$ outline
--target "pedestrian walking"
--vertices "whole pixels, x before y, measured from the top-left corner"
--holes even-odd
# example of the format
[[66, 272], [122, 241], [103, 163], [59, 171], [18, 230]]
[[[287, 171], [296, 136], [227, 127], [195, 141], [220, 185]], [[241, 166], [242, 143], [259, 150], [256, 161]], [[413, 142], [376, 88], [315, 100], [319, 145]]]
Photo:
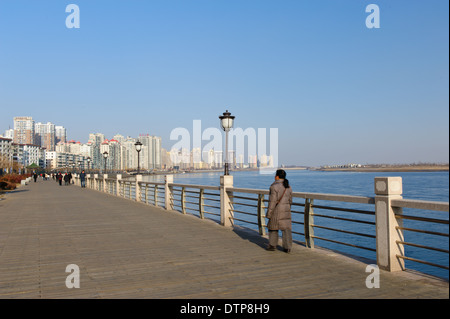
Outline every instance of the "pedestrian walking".
[[34, 182], [38, 181], [37, 180], [38, 175], [37, 174], [35, 171], [33, 174]]
[[65, 173], [64, 178], [65, 186], [69, 185], [70, 178], [68, 174], [69, 173]]
[[80, 175], [79, 178], [80, 176], [81, 187], [84, 188], [86, 187], [86, 174], [84, 170], [83, 170]]
[[56, 175], [57, 182], [58, 181], [60, 186], [62, 186], [62, 180], [63, 178], [61, 172], [57, 172], [59, 173]]
[[291, 252], [292, 244], [292, 226], [291, 215], [292, 193], [292, 189], [289, 184], [289, 182], [286, 178], [286, 172], [280, 169], [276, 171], [275, 182], [270, 187], [268, 211], [267, 212], [269, 236], [269, 245], [266, 250], [275, 251], [278, 243], [278, 232], [282, 231], [282, 242], [283, 250], [287, 253]]

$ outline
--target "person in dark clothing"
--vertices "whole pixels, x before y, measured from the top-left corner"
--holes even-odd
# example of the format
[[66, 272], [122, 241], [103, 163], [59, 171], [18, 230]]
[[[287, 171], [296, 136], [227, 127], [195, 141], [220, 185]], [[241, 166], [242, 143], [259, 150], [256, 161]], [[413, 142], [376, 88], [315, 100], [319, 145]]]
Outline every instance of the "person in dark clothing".
[[70, 178], [68, 174], [69, 173], [65, 173], [64, 178], [65, 186], [69, 185]]
[[35, 171], [33, 174], [34, 182], [38, 181], [37, 180], [38, 175], [37, 174]]
[[83, 170], [80, 175], [80, 177], [81, 187], [84, 188], [86, 187], [86, 174], [84, 170]]
[[286, 172], [283, 170], [276, 170], [275, 182], [270, 187], [269, 203], [266, 217], [269, 219], [268, 227], [269, 233], [269, 245], [267, 250], [272, 251], [276, 250], [278, 239], [278, 230], [282, 231], [282, 240], [283, 248], [286, 253], [290, 253], [292, 246], [292, 228], [291, 215], [292, 193], [292, 189], [289, 184], [289, 182], [286, 178]]
[[63, 178], [61, 172], [59, 172], [56, 176], [57, 181], [58, 181], [60, 186], [62, 186], [62, 180]]

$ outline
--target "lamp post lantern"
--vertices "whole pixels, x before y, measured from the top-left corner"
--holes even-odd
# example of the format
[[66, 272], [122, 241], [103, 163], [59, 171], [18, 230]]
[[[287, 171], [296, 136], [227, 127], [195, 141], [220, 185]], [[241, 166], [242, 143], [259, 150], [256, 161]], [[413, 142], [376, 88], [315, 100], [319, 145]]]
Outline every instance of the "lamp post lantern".
[[106, 150], [103, 154], [104, 160], [104, 175], [106, 172], [106, 165], [108, 154], [108, 153]]
[[224, 130], [226, 134], [225, 153], [225, 162], [224, 175], [229, 175], [229, 164], [228, 143], [228, 133], [233, 126], [233, 124], [235, 116], [231, 116], [231, 113], [226, 110], [226, 112], [224, 112], [222, 116], [218, 116], [221, 122], [221, 126], [223, 130]]
[[138, 154], [137, 158], [138, 158], [137, 174], [141, 173], [140, 172], [140, 157], [139, 157], [141, 149], [142, 149], [142, 143], [139, 141], [138, 141], [134, 144], [136, 149], [136, 150]]

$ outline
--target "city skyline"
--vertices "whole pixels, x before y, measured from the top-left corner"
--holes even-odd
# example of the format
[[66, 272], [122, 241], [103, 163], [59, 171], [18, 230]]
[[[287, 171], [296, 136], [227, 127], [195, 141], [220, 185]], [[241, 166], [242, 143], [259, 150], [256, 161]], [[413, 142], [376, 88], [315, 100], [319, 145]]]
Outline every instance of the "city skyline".
[[[188, 170], [221, 169], [225, 163], [223, 146], [215, 140], [219, 131], [208, 128], [201, 134], [201, 121], [194, 121], [193, 126], [194, 135], [192, 145], [190, 139], [190, 134], [187, 130], [178, 128], [174, 134], [185, 135], [169, 150], [162, 148], [161, 137], [142, 134], [135, 138], [118, 134], [109, 139], [102, 133], [90, 133], [87, 143], [73, 140], [66, 140], [67, 130], [62, 126], [57, 126], [50, 122], [45, 123], [37, 122], [28, 116], [14, 117], [14, 129], [8, 129], [0, 138], [1, 157], [3, 169], [10, 170], [18, 164], [19, 168], [36, 165], [46, 169], [88, 168], [101, 170], [126, 171], [140, 169], [145, 171], [160, 170], [168, 171], [175, 170]], [[231, 141], [235, 140], [229, 149], [229, 161], [231, 169], [263, 169], [299, 165], [278, 165], [276, 152], [272, 153], [272, 136], [269, 144], [270, 152], [266, 152], [267, 137], [258, 130], [260, 136], [256, 137], [256, 132], [247, 129], [244, 133], [243, 130], [231, 131]], [[320, 165], [324, 169], [344, 168], [361, 168], [366, 166], [360, 163], [332, 164]], [[372, 167], [388, 164], [413, 166], [422, 165], [448, 165], [448, 163], [436, 162], [428, 163], [365, 163]], [[206, 138], [209, 142], [206, 147], [201, 142], [207, 131]], [[136, 142], [141, 142], [139, 153]], [[213, 140], [208, 140], [208, 135], [213, 136]], [[244, 148], [244, 138], [248, 141]], [[139, 166], [138, 156], [142, 164]], [[184, 143], [187, 137], [188, 144]], [[52, 136], [51, 140], [47, 135]]]
[[[4, 134], [0, 134], [0, 150], [1, 170], [8, 171], [31, 167], [41, 167], [42, 169], [83, 168], [117, 170], [132, 170], [138, 168], [148, 171], [166, 168], [162, 161], [161, 137], [142, 134], [135, 138], [118, 134], [108, 140], [103, 133], [90, 133], [87, 143], [67, 139], [67, 131], [63, 126], [59, 126], [49, 122], [45, 123], [37, 122], [30, 116], [14, 116], [13, 120], [14, 124], [13, 129], [7, 129]], [[137, 141], [141, 142], [140, 153], [135, 150]], [[141, 162], [139, 166], [138, 156]]]
[[[177, 142], [170, 140], [171, 130], [180, 127], [192, 130], [193, 120], [201, 120], [204, 127], [220, 127], [218, 117], [227, 109], [236, 117], [235, 128], [279, 128], [278, 164], [314, 166], [344, 163], [378, 163], [449, 162], [448, 59], [448, 1], [415, 2], [382, 0], [364, 3], [352, 1], [265, 1], [163, 1], [141, 2], [74, 1], [80, 7], [80, 29], [66, 28], [66, 3], [18, 0], [0, 3], [0, 31], [0, 53], [0, 132], [7, 130], [14, 116], [30, 116], [39, 121], [62, 124], [68, 131], [68, 139], [85, 141], [90, 132], [101, 132], [110, 138], [120, 132], [133, 137], [145, 132], [162, 138], [162, 147], [168, 150]], [[366, 25], [368, 3], [376, 3], [380, 9], [380, 29], [369, 29]]]

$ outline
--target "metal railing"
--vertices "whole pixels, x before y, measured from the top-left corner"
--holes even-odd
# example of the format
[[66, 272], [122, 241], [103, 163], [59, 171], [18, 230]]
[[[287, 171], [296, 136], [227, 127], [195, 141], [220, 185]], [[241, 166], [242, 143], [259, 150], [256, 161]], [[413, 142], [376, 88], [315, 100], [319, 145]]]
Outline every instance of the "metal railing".
[[[400, 245], [436, 252], [443, 253], [444, 258], [448, 260], [449, 249], [448, 248], [448, 239], [449, 237], [448, 228], [449, 223], [448, 216], [449, 207], [448, 203], [425, 201], [402, 199], [392, 200], [392, 206], [402, 209], [401, 213], [396, 213], [395, 217], [403, 222], [403, 226], [397, 226], [395, 230], [400, 230], [404, 232], [418, 233], [425, 236], [409, 236], [403, 240], [397, 240], [396, 243]], [[412, 257], [405, 255], [397, 255], [395, 257], [419, 263], [450, 270], [448, 266]], [[437, 247], [423, 244], [427, 242], [426, 238], [431, 236], [442, 238], [446, 238], [447, 247]], [[440, 227], [432, 227], [436, 225], [445, 225], [447, 232], [443, 232]], [[417, 240], [423, 241], [424, 243], [418, 243]], [[431, 226], [432, 229], [425, 229]], [[438, 228], [438, 231], [432, 228]], [[425, 216], [432, 215], [433, 217]], [[406, 241], [407, 239], [412, 241]]]
[[105, 192], [112, 195], [117, 195], [117, 184], [116, 179], [108, 178], [109, 179], [105, 179]]
[[184, 214], [190, 213], [204, 219], [205, 217], [216, 221], [220, 219], [220, 200], [219, 187], [196, 185], [191, 185], [171, 183], [169, 186], [171, 190], [171, 194], [170, 198], [172, 207]]
[[140, 190], [140, 201], [157, 207], [163, 207], [165, 206], [164, 199], [164, 183], [153, 183], [139, 182]]
[[[373, 198], [365, 197], [341, 195], [319, 194], [294, 192], [291, 210], [293, 229], [292, 233], [300, 236], [304, 238], [303, 244], [309, 247], [314, 247], [314, 240], [317, 239], [371, 251], [376, 251], [375, 244], [375, 211], [352, 208], [350, 203], [372, 205], [374, 202]], [[230, 188], [233, 208], [229, 209], [234, 212], [233, 220], [242, 223], [256, 226], [261, 235], [265, 235], [267, 227], [265, 221], [268, 203], [268, 197], [269, 191], [265, 190], [261, 190], [237, 188]], [[353, 224], [360, 224], [372, 226], [372, 233], [359, 232], [351, 230]], [[336, 240], [336, 236], [331, 237], [333, 233], [338, 233], [356, 236], [354, 242], [347, 242], [340, 240]], [[372, 247], [368, 247], [356, 244], [361, 237], [372, 239], [373, 243]], [[347, 228], [335, 228], [333, 221], [344, 221], [348, 223]], [[334, 206], [328, 205], [320, 205], [316, 203], [321, 200], [330, 202], [336, 202]], [[344, 201], [349, 207], [337, 204]], [[333, 212], [338, 212], [342, 214], [333, 214]], [[348, 213], [343, 215], [342, 212]], [[251, 215], [251, 219], [247, 218]], [[345, 238], [350, 236], [342, 236]], [[359, 219], [354, 216], [360, 217]]]
[[124, 198], [133, 200], [137, 200], [136, 195], [136, 184], [134, 181], [130, 181], [120, 180], [119, 183], [119, 196]]

